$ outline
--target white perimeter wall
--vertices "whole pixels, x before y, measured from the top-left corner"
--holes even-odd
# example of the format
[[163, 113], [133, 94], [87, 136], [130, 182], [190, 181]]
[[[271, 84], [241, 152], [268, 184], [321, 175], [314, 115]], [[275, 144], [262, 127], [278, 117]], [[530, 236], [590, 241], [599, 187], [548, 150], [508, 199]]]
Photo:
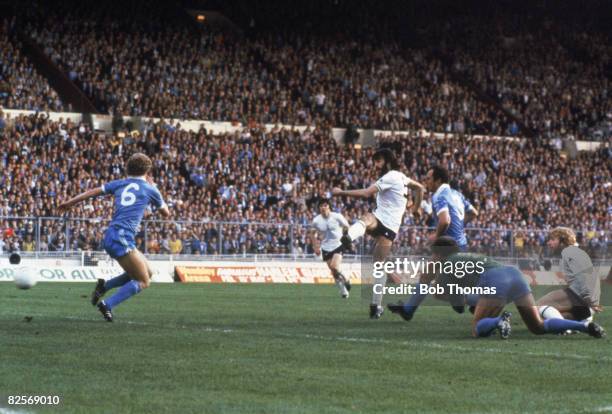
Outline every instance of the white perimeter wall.
[[[223, 274], [222, 282], [233, 283], [323, 283], [316, 278], [325, 278], [324, 283], [333, 283], [327, 268], [322, 261], [243, 261], [239, 262], [231, 261], [165, 261], [149, 261], [154, 273], [153, 282], [172, 283], [175, 271], [175, 266], [191, 266], [199, 268], [215, 268], [218, 274]], [[122, 271], [115, 261], [100, 261], [97, 266], [81, 266], [80, 260], [70, 259], [43, 259], [25, 258], [19, 266], [10, 265], [7, 258], [0, 258], [0, 281], [12, 281], [16, 271], [35, 272], [39, 281], [58, 282], [91, 282], [99, 278], [107, 279], [119, 275]], [[564, 284], [563, 274], [554, 268], [550, 271], [523, 271], [524, 276], [531, 285], [560, 285]], [[362, 267], [360, 262], [345, 263], [342, 271], [356, 283], [360, 282]], [[611, 266], [603, 266], [595, 269], [602, 279], [606, 278]]]
[[[202, 126], [215, 134], [233, 132], [242, 130], [245, 127], [239, 123], [192, 120], [164, 119], [174, 125], [180, 123], [183, 130], [198, 132]], [[112, 121], [113, 117], [109, 115], [93, 115], [93, 128], [97, 130], [112, 131]], [[82, 122], [82, 114], [78, 113], [60, 112], [49, 112], [50, 118], [55, 121], [62, 119], [69, 119], [76, 123]], [[578, 151], [596, 151], [602, 144], [602, 142], [594, 141], [576, 141]], [[383, 135], [409, 135], [409, 131], [394, 131], [374, 130], [374, 136]], [[36, 111], [3, 109], [4, 113], [14, 117], [21, 114], [32, 114]], [[345, 128], [333, 128], [332, 133], [334, 138], [337, 142], [341, 142], [345, 132]], [[280, 127], [288, 129], [295, 129], [301, 131], [305, 130], [308, 126], [294, 126], [281, 124]], [[497, 136], [487, 136], [475, 135], [474, 137], [498, 139], [520, 139], [520, 138]], [[455, 134], [445, 133], [433, 133], [434, 137], [441, 139], [447, 137], [451, 137]], [[159, 122], [160, 118], [139, 117], [144, 124], [149, 120]], [[431, 132], [424, 130], [417, 132], [422, 136], [429, 136]], [[278, 126], [273, 124], [266, 124], [265, 126], [268, 131]], [[126, 122], [138, 118], [136, 117], [124, 116], [123, 119]], [[361, 144], [363, 130], [359, 129], [360, 139], [357, 143]]]

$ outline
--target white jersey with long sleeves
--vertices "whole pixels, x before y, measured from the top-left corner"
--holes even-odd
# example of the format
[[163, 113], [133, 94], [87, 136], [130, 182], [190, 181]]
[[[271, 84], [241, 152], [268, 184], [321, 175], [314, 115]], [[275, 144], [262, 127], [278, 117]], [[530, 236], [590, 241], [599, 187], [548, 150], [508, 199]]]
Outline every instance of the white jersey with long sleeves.
[[376, 198], [376, 208], [373, 214], [383, 225], [397, 234], [399, 231], [406, 208], [408, 193], [408, 187], [410, 180], [406, 175], [399, 171], [395, 170], [391, 170], [378, 180], [376, 184], [378, 191]]
[[323, 234], [323, 240], [321, 244], [321, 249], [327, 251], [333, 251], [341, 245], [340, 239], [343, 234], [343, 227], [348, 227], [349, 225], [348, 221], [342, 216], [344, 215], [335, 212], [331, 212], [327, 219], [320, 214], [315, 217], [312, 223], [312, 225], [315, 229]]

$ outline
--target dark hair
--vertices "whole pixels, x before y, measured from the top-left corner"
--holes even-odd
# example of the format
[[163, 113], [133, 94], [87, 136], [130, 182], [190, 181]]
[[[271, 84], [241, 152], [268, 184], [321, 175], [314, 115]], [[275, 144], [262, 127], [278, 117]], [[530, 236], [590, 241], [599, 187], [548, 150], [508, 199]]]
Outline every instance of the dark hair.
[[439, 165], [435, 165], [437, 166], [432, 167], [433, 175], [433, 179], [441, 181], [443, 183], [448, 183], [449, 181], [449, 175], [448, 170], [444, 167]]
[[152, 161], [148, 156], [143, 153], [134, 153], [129, 159], [127, 163], [127, 174], [130, 176], [142, 176], [146, 174], [152, 167]]
[[15, 265], [20, 264], [21, 260], [21, 256], [17, 253], [12, 253], [9, 257], [9, 262], [10, 264]]
[[436, 239], [431, 246], [432, 253], [436, 255], [444, 258], [459, 251], [459, 247], [456, 241], [452, 237], [448, 236], [441, 236]]
[[388, 148], [382, 148], [378, 150], [373, 154], [373, 160], [383, 159], [387, 165], [388, 170], [399, 170], [399, 164], [393, 152]]
[[331, 207], [331, 205], [329, 199], [324, 198], [320, 200], [318, 204], [318, 208], [320, 208], [325, 205]]

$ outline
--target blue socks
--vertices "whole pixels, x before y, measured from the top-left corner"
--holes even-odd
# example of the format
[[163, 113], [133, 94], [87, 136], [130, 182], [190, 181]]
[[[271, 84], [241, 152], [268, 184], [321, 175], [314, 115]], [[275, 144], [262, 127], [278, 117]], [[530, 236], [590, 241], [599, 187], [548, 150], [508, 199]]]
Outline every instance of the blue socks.
[[416, 289], [416, 293], [411, 296], [407, 303], [404, 304], [404, 311], [408, 314], [412, 315], [416, 310], [420, 304], [424, 301], [427, 296], [428, 295], [419, 293], [420, 291], [420, 287], [421, 283], [419, 283]]
[[105, 291], [108, 291], [114, 288], [122, 286], [131, 280], [129, 276], [125, 272], [120, 275], [106, 281], [105, 285], [104, 286]]
[[562, 319], [556, 319], [548, 319], [544, 321], [544, 330], [548, 333], [559, 333], [564, 332], [567, 330], [573, 330], [587, 333], [588, 329], [584, 322], [579, 322], [570, 320]]
[[[588, 330], [587, 326], [584, 322], [580, 322], [563, 319], [558, 319], [549, 319], [544, 321], [544, 329], [546, 333], [561, 333], [569, 330], [573, 330], [583, 332], [587, 332]], [[479, 337], [484, 337], [489, 336], [496, 329], [501, 317], [494, 318], [484, 318], [479, 321], [476, 326], [476, 331]]]
[[501, 319], [501, 316], [493, 318], [484, 318], [477, 322], [476, 328], [476, 332], [479, 337], [485, 337], [490, 336], [492, 332], [496, 329]]
[[131, 280], [124, 284], [113, 296], [103, 302], [110, 308], [112, 309], [135, 294], [139, 293], [142, 289], [139, 282], [135, 280]]

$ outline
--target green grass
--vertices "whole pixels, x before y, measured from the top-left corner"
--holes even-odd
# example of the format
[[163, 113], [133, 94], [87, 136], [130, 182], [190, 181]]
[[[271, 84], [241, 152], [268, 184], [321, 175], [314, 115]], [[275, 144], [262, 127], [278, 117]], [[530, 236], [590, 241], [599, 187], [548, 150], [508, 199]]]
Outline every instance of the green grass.
[[[188, 413], [453, 413], [551, 412], [578, 413], [612, 411], [612, 352], [609, 340], [595, 340], [585, 335], [534, 337], [516, 316], [513, 320], [513, 337], [507, 341], [491, 338], [475, 340], [469, 337], [470, 315], [457, 315], [448, 307], [423, 307], [409, 324], [388, 313], [379, 322], [367, 319], [367, 304], [356, 295], [347, 301], [340, 300], [333, 286], [285, 285], [156, 285], [115, 310], [116, 323], [106, 323], [88, 302], [91, 284], [43, 283], [28, 291], [18, 291], [12, 283], [0, 283], [0, 395], [61, 395], [63, 408], [47, 408], [46, 412], [91, 413], [167, 412]], [[604, 326], [612, 327], [612, 313], [604, 312], [599, 319]], [[18, 407], [28, 412], [46, 411], [35, 407]], [[31, 323], [23, 319], [32, 315]]]

